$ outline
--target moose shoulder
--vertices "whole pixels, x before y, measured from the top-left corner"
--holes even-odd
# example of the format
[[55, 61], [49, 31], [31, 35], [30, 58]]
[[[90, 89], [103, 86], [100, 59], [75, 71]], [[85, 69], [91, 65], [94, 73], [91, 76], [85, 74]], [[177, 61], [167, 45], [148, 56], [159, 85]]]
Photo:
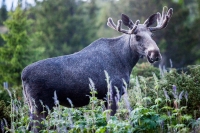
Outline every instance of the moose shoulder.
[[[141, 57], [146, 57], [149, 62], [152, 63], [161, 59], [161, 54], [154, 40], [151, 38], [152, 32], [166, 27], [172, 15], [173, 10], [170, 8], [169, 10], [164, 6], [162, 14], [158, 13], [151, 15], [143, 24], [139, 24], [139, 19], [134, 23], [129, 17], [123, 14], [116, 26], [111, 17], [108, 20], [107, 25], [116, 30], [125, 34], [115, 38], [107, 39], [106, 38], [97, 40], [82, 50], [76, 53], [47, 59], [36, 62], [24, 68], [22, 74], [23, 92], [32, 114], [34, 112], [33, 119], [41, 121], [47, 114], [43, 113], [43, 108], [40, 102], [41, 101], [51, 109], [55, 106], [53, 98], [56, 91], [56, 93], [60, 104], [65, 106], [70, 107], [70, 103], [67, 99], [71, 100], [74, 107], [78, 107], [86, 105], [89, 103], [89, 99], [88, 95], [90, 95], [89, 82], [89, 78], [93, 80], [97, 93], [97, 98], [106, 100], [105, 99], [107, 92], [107, 84], [105, 80], [105, 72], [106, 70], [110, 77], [112, 93], [111, 99], [113, 99], [111, 103], [112, 115], [114, 115], [117, 108], [115, 99], [116, 95], [116, 91], [115, 87], [117, 87], [121, 96], [124, 92], [123, 87], [124, 85], [122, 80], [123, 78], [128, 85], [132, 69]], [[122, 29], [121, 27], [122, 23], [130, 29], [128, 30]], [[156, 22], [157, 20], [157, 27], [149, 27]]]

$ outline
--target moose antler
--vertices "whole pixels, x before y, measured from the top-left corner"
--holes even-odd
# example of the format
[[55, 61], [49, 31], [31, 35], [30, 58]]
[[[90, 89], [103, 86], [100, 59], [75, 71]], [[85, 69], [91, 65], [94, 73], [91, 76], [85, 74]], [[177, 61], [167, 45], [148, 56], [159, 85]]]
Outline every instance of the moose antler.
[[133, 34], [137, 27], [140, 21], [138, 20], [137, 20], [132, 28], [133, 29], [126, 30], [121, 28], [122, 24], [122, 20], [118, 20], [117, 25], [117, 27], [115, 24], [112, 19], [113, 18], [108, 18], [108, 20], [107, 25], [112, 28], [120, 32], [127, 34]]
[[171, 7], [168, 11], [168, 9], [165, 5], [165, 7], [163, 7], [162, 16], [161, 15], [158, 11], [157, 16], [157, 26], [155, 27], [149, 27], [150, 31], [154, 31], [165, 28], [167, 25], [173, 13], [173, 9]]

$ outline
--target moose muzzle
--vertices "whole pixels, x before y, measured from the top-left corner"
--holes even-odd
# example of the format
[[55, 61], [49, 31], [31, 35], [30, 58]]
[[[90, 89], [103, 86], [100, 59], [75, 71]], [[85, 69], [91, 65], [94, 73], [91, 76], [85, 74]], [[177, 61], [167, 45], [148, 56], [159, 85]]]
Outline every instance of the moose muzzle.
[[148, 50], [147, 56], [147, 60], [151, 63], [155, 63], [153, 62], [158, 61], [162, 59], [162, 57], [159, 50], [151, 50], [149, 52]]

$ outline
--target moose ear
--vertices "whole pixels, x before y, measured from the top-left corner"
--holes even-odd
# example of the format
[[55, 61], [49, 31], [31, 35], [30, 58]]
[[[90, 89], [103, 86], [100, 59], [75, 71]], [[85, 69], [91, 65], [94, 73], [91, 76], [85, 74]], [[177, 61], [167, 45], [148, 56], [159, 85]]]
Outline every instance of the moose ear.
[[131, 29], [133, 28], [134, 23], [133, 22], [127, 15], [123, 14], [121, 15], [121, 19], [123, 23], [123, 24]]
[[150, 16], [144, 23], [144, 25], [146, 25], [148, 27], [152, 25], [156, 22], [157, 18], [157, 14], [154, 14]]

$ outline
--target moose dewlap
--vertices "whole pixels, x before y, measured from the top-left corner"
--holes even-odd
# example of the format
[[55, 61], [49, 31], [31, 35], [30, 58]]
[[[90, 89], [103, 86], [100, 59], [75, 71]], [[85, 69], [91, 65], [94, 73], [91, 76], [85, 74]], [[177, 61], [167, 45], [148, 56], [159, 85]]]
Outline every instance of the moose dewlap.
[[[97, 93], [97, 98], [105, 100], [107, 92], [107, 85], [104, 71], [107, 71], [110, 77], [112, 93], [111, 96], [112, 101], [111, 103], [112, 115], [115, 114], [117, 108], [115, 98], [117, 96], [116, 87], [118, 88], [120, 96], [124, 94], [124, 84], [122, 79], [124, 79], [127, 84], [129, 84], [130, 75], [133, 68], [140, 58], [145, 57], [147, 58], [148, 62], [153, 63], [161, 59], [160, 51], [156, 43], [152, 38], [152, 32], [166, 27], [171, 17], [173, 12], [172, 8], [168, 9], [164, 6], [162, 14], [158, 13], [151, 15], [143, 24], [139, 24], [139, 19], [135, 23], [127, 16], [123, 14], [122, 15], [116, 26], [112, 19], [113, 18], [108, 18], [107, 26], [125, 34], [115, 38], [106, 38], [98, 39], [82, 50], [73, 54], [50, 58], [33, 63], [24, 68], [21, 75], [23, 86], [23, 92], [32, 114], [32, 119], [40, 121], [48, 115], [45, 113], [40, 113], [44, 111], [40, 101], [42, 101], [44, 105], [48, 106], [50, 110], [55, 106], [53, 96], [54, 98], [54, 92], [56, 92], [60, 105], [70, 107], [71, 105], [68, 99], [70, 99], [74, 107], [78, 107], [86, 105], [89, 103], [90, 88], [89, 87], [89, 77], [94, 82]], [[122, 29], [122, 23], [129, 28], [128, 30]], [[157, 26], [155, 28], [150, 26], [157, 22]], [[35, 123], [39, 126], [42, 126], [38, 123]], [[29, 125], [33, 127], [33, 124]], [[36, 128], [34, 131], [37, 132]]]

